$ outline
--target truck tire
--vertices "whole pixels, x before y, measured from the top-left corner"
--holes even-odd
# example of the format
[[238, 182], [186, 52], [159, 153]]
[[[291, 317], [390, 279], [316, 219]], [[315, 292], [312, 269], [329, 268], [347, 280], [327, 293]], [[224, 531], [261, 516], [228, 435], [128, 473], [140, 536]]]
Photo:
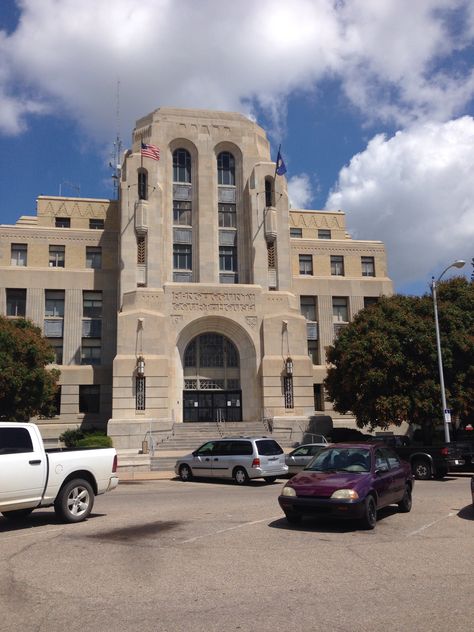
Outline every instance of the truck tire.
[[32, 513], [33, 509], [20, 509], [18, 510], [5, 511], [1, 512], [4, 517], [10, 521], [20, 521], [24, 520]]
[[413, 461], [411, 465], [412, 471], [415, 479], [422, 480], [427, 480], [431, 479], [432, 475], [432, 468], [430, 462], [426, 459], [422, 458], [418, 458]]
[[94, 493], [90, 484], [86, 481], [82, 479], [73, 479], [65, 484], [61, 489], [55, 501], [54, 506], [56, 514], [62, 521], [70, 523], [76, 523], [84, 520], [90, 515], [94, 502]]

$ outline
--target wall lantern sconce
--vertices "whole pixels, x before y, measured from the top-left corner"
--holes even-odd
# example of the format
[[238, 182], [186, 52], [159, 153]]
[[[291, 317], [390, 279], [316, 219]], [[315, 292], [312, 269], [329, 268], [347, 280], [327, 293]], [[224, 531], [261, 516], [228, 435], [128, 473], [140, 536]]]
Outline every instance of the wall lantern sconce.
[[136, 371], [137, 369], [137, 374], [139, 377], [143, 377], [145, 373], [145, 362], [144, 357], [140, 355], [137, 359], [137, 364]]
[[288, 376], [292, 376], [293, 374], [293, 361], [289, 356], [286, 360], [285, 364], [286, 374]]

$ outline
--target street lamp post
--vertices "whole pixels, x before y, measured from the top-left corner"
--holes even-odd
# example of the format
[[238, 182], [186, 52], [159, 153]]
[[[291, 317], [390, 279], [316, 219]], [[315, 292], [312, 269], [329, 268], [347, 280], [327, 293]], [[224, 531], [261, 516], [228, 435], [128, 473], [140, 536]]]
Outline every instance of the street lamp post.
[[441, 389], [442, 409], [444, 424], [445, 443], [450, 443], [450, 433], [449, 424], [451, 420], [450, 413], [447, 408], [445, 391], [443, 367], [441, 347], [439, 326], [437, 302], [437, 295], [436, 288], [443, 275], [452, 267], [461, 268], [465, 265], [465, 261], [461, 260], [457, 260], [444, 269], [436, 281], [433, 276], [431, 286], [433, 300], [435, 323], [437, 349], [439, 372], [440, 385]]

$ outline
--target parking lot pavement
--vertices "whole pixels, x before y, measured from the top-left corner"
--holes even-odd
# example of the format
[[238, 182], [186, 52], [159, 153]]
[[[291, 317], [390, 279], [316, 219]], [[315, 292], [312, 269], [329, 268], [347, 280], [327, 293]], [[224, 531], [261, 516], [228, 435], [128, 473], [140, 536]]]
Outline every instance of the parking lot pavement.
[[131, 481], [121, 483], [113, 493], [98, 497], [89, 521], [75, 525], [60, 525], [51, 509], [35, 512], [24, 526], [13, 527], [0, 517], [0, 608], [3, 630], [103, 630], [181, 631], [285, 630], [353, 632], [377, 630], [440, 631], [472, 628], [472, 588], [474, 577], [474, 512], [470, 504], [469, 477], [461, 476], [438, 481], [416, 481], [412, 513], [400, 514], [395, 507], [381, 511], [375, 531], [359, 531], [355, 524], [307, 520], [298, 528], [288, 526], [276, 501], [284, 480], [269, 486], [256, 480], [242, 488], [226, 482], [182, 482], [177, 480]]

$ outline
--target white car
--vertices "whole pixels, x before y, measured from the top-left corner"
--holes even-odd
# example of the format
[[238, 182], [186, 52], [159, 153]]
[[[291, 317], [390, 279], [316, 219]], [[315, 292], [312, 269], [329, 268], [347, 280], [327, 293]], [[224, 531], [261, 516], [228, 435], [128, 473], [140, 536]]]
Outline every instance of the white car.
[[178, 459], [175, 465], [175, 473], [184, 481], [189, 481], [192, 477], [225, 478], [233, 479], [239, 485], [247, 483], [249, 479], [262, 478], [270, 484], [278, 478], [288, 475], [288, 469], [285, 463], [285, 454], [280, 445], [274, 439], [264, 436], [260, 437], [225, 437], [206, 442], [193, 452]]

